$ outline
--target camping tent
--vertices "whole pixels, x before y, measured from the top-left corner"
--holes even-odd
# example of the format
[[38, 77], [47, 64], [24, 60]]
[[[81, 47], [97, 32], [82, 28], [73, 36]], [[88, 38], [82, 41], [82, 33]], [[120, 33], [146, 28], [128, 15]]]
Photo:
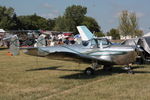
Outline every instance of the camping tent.
[[142, 37], [134, 39], [130, 39], [123, 42], [122, 45], [128, 45], [137, 46], [138, 44], [138, 48], [140, 45], [140, 48], [141, 50], [140, 49], [141, 53], [139, 53], [139, 57], [140, 57], [138, 61], [137, 59], [138, 63], [144, 64], [145, 63], [150, 64], [150, 36], [145, 36], [143, 37]]
[[2, 29], [0, 29], [0, 33], [4, 33], [6, 32]]
[[144, 37], [139, 38], [129, 39], [127, 40], [122, 43], [122, 45], [132, 45], [137, 46], [135, 45], [140, 45], [140, 47], [142, 47], [146, 52], [150, 54], [150, 36], [146, 36]]
[[145, 34], [142, 36], [145, 37], [150, 36], [150, 32], [149, 32]]
[[0, 40], [4, 37], [5, 33], [6, 32], [2, 29], [0, 29]]

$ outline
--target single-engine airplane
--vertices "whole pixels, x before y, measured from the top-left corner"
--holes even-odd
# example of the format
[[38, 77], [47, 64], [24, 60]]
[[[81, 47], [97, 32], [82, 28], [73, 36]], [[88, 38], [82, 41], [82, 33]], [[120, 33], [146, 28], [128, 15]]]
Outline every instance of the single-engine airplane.
[[[114, 65], [127, 65], [128, 71], [130, 73], [132, 73], [132, 71], [130, 67], [129, 68], [129, 64], [134, 62], [136, 59], [137, 55], [137, 51], [136, 47], [129, 46], [115, 45], [114, 45], [105, 38], [99, 38], [93, 35], [86, 26], [77, 26], [77, 28], [81, 36], [81, 39], [84, 41], [80, 44], [66, 45], [60, 45], [44, 47], [32, 47], [26, 48], [25, 54], [36, 56], [46, 57], [50, 59], [60, 60], [71, 61], [88, 63], [92, 64], [91, 67], [89, 67], [85, 69], [85, 73], [89, 75], [93, 74], [95, 70], [100, 66], [97, 65], [103, 65], [103, 69], [105, 70], [109, 70], [113, 68], [111, 67]], [[16, 48], [18, 48], [17, 45]], [[13, 47], [14, 49], [14, 46]]]

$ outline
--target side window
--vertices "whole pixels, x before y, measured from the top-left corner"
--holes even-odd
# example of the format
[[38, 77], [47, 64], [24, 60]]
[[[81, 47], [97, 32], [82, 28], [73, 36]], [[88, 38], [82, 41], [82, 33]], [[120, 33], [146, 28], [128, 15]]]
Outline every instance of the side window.
[[87, 41], [82, 41], [82, 45], [86, 47], [93, 48], [99, 48], [104, 46], [104, 47], [111, 44], [107, 39], [102, 39], [104, 38], [100, 39], [94, 39]]
[[82, 45], [84, 46], [88, 46], [89, 45], [89, 41], [82, 41]]
[[91, 45], [96, 45], [96, 41], [94, 39], [92, 40], [91, 41]]
[[105, 39], [99, 39], [98, 42], [99, 46], [101, 42], [102, 44], [103, 45], [109, 45], [109, 42]]
[[97, 40], [93, 39], [92, 41], [91, 39], [91, 48], [97, 48], [98, 46]]
[[108, 41], [104, 40], [102, 42], [103, 45], [109, 45]]

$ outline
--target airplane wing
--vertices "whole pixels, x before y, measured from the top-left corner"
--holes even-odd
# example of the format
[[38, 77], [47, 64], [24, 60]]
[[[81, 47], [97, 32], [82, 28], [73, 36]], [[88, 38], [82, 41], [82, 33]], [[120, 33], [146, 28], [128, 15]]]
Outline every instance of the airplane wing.
[[64, 44], [63, 46], [47, 47], [48, 48], [44, 47], [42, 47], [44, 48], [40, 47], [39, 51], [45, 53], [43, 52], [47, 53], [46, 57], [50, 59], [58, 60], [73, 61], [77, 62], [92, 63], [94, 60], [94, 62], [98, 62], [100, 64], [113, 64], [113, 62], [108, 61], [104, 59], [102, 59], [99, 57], [93, 56], [89, 54], [85, 51], [83, 49], [81, 50], [78, 49], [82, 47], [80, 47], [74, 48], [74, 47], [67, 45], [65, 46]]

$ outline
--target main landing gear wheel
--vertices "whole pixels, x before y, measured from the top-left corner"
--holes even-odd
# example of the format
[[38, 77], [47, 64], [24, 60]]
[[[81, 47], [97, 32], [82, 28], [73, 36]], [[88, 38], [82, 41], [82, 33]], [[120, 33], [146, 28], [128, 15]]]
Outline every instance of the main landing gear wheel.
[[93, 75], [94, 73], [94, 69], [93, 69], [90, 67], [89, 67], [85, 69], [85, 74], [89, 75]]
[[127, 73], [129, 74], [133, 74], [135, 73], [131, 70], [128, 70]]
[[123, 69], [126, 70], [128, 74], [134, 74], [133, 70], [132, 70], [131, 66], [128, 66]]
[[126, 67], [128, 68], [127, 73], [130, 74], [134, 74], [133, 70], [132, 70], [131, 66]]

